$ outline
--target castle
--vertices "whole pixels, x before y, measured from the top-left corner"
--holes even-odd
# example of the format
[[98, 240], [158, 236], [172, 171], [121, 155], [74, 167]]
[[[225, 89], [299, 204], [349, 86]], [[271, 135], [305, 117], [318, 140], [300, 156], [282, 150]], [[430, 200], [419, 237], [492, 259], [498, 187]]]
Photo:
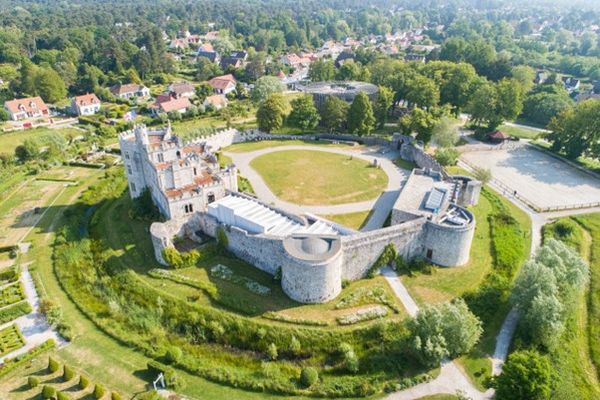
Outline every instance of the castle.
[[281, 271], [282, 290], [291, 298], [302, 303], [325, 303], [340, 294], [343, 280], [357, 280], [365, 276], [388, 244], [392, 244], [405, 261], [420, 257], [441, 266], [454, 267], [467, 264], [475, 226], [475, 217], [464, 207], [477, 203], [481, 188], [481, 182], [462, 176], [450, 176], [408, 136], [396, 135], [388, 145], [400, 151], [401, 156], [421, 167], [412, 171], [391, 212], [391, 226], [367, 232], [359, 232], [313, 215], [295, 215], [268, 205], [255, 198], [237, 191], [237, 179], [235, 166], [220, 169], [213, 151], [238, 142], [272, 138], [258, 131], [241, 132], [231, 129], [186, 143], [173, 135], [170, 128], [152, 131], [143, 126], [136, 126], [133, 130], [120, 135], [120, 143], [132, 198], [139, 196], [145, 188], [149, 188], [153, 199], [168, 221], [152, 223], [150, 232], [157, 260], [163, 264], [162, 250], [173, 245], [173, 238], [185, 236], [200, 243], [205, 235], [217, 237], [219, 231], [225, 232], [230, 252], [260, 269], [274, 275]]

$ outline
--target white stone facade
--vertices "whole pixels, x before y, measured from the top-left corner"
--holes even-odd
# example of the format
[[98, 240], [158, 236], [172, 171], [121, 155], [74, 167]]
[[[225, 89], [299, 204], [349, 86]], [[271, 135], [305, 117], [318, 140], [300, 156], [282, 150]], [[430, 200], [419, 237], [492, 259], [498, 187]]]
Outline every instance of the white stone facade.
[[237, 192], [237, 176], [235, 168], [221, 169], [215, 156], [204, 142], [184, 142], [172, 133], [170, 127], [156, 130], [151, 130], [140, 124], [132, 130], [121, 134], [119, 138], [122, 156], [129, 184], [130, 196], [135, 198], [141, 195], [146, 188], [150, 190], [153, 200], [163, 215], [170, 220], [185, 220], [198, 211], [206, 211], [208, 204], [225, 196], [227, 190]]

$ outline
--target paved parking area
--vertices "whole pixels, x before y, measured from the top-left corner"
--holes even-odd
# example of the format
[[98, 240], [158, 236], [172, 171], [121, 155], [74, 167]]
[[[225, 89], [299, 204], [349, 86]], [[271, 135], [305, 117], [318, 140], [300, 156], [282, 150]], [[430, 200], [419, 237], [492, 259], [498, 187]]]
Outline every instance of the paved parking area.
[[600, 202], [600, 180], [544, 153], [527, 146], [523, 146], [515, 149], [502, 150], [466, 152], [460, 158], [471, 165], [485, 168], [489, 168], [492, 172], [493, 179], [510, 188], [528, 201], [541, 208], [554, 207], [569, 207], [586, 204]]

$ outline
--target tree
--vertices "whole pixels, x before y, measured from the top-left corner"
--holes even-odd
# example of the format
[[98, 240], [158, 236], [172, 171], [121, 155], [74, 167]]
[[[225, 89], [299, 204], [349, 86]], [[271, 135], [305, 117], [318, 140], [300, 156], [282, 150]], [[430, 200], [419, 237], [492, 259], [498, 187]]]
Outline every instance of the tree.
[[563, 152], [569, 159], [575, 159], [582, 155], [592, 158], [600, 158], [600, 100], [587, 100], [579, 103], [576, 107], [567, 109], [551, 120], [548, 127], [552, 132], [545, 137], [552, 143], [552, 150], [559, 152]]
[[473, 98], [469, 106], [469, 110], [473, 122], [477, 124], [485, 123], [490, 131], [501, 125], [504, 120], [513, 120], [521, 113], [523, 105], [523, 88], [520, 83], [513, 79], [504, 79], [496, 83], [486, 83], [480, 86], [474, 94]]
[[36, 93], [40, 95], [46, 102], [54, 103], [65, 98], [67, 94], [67, 91], [65, 83], [60, 76], [55, 70], [48, 68], [40, 68], [35, 76], [35, 81]]
[[568, 92], [564, 88], [557, 85], [542, 85], [554, 88], [556, 90], [537, 92], [533, 91], [525, 98], [524, 102], [522, 115], [528, 120], [545, 126], [548, 125], [552, 118], [558, 115], [568, 108], [572, 106], [573, 102], [569, 96]]
[[23, 143], [15, 148], [15, 154], [16, 158], [22, 161], [27, 161], [35, 159], [39, 156], [40, 152], [40, 148], [37, 142], [33, 139], [26, 139]]
[[483, 184], [487, 184], [491, 181], [492, 177], [491, 169], [487, 168], [475, 167], [473, 173], [474, 171], [474, 177]]
[[433, 129], [440, 119], [430, 111], [419, 108], [413, 108], [410, 113], [402, 117], [399, 122], [399, 127], [402, 133], [406, 135], [412, 135], [413, 131], [417, 133], [417, 139], [427, 143], [430, 141]]
[[448, 147], [450, 148], [441, 148], [436, 150], [435, 155], [435, 160], [443, 166], [451, 166], [456, 165], [459, 157], [460, 153], [457, 149]]
[[206, 98], [212, 94], [213, 90], [212, 86], [206, 82], [201, 82], [195, 89], [195, 93], [200, 103], [203, 103]]
[[0, 110], [0, 122], [2, 121], [6, 121], [10, 119], [10, 114], [3, 108], [1, 109]]
[[315, 106], [311, 95], [303, 95], [291, 101], [292, 110], [287, 120], [293, 125], [305, 129], [310, 129], [314, 128], [319, 124], [320, 116]]
[[256, 102], [260, 102], [265, 100], [273, 94], [277, 93], [281, 93], [285, 90], [285, 86], [279, 78], [271, 76], [265, 76], [260, 78], [256, 81], [255, 86], [251, 93], [252, 100]]
[[260, 130], [267, 133], [271, 133], [272, 131], [282, 127], [285, 110], [285, 101], [282, 95], [278, 93], [275, 93], [270, 95], [267, 99], [261, 102], [257, 110], [256, 115], [258, 126]]
[[206, 57], [198, 57], [196, 64], [196, 78], [200, 81], [205, 81], [210, 79], [216, 76], [221, 74], [222, 72], [218, 64], [214, 63]]
[[457, 125], [453, 120], [446, 116], [444, 116], [434, 125], [432, 132], [432, 139], [437, 146], [445, 148], [454, 146], [459, 141], [460, 137]]
[[423, 308], [409, 324], [412, 338], [412, 348], [424, 365], [433, 367], [438, 365], [444, 357], [449, 356], [455, 357], [470, 351], [480, 338], [482, 331], [481, 322], [469, 309], [461, 298], [448, 303]]
[[421, 75], [419, 75], [407, 83], [407, 92], [404, 98], [412, 107], [417, 106], [423, 108], [429, 108], [435, 106], [439, 103], [440, 97], [439, 89], [435, 82], [431, 79]]
[[536, 73], [534, 69], [526, 65], [519, 65], [512, 68], [511, 76], [522, 85], [525, 93], [529, 92], [534, 84], [534, 80], [536, 76]]
[[314, 82], [324, 81], [328, 81], [334, 79], [335, 75], [335, 66], [333, 61], [329, 60], [319, 59], [311, 63], [309, 69], [309, 79]]
[[303, 387], [307, 388], [311, 386], [316, 383], [319, 379], [318, 372], [315, 368], [310, 367], [306, 367], [301, 370], [300, 381]]
[[344, 81], [353, 80], [357, 80], [362, 79], [363, 71], [361, 64], [354, 61], [350, 59], [345, 61], [340, 67], [337, 73], [336, 79]]
[[394, 92], [390, 88], [383, 86], [379, 86], [378, 96], [375, 103], [374, 112], [378, 126], [379, 128], [383, 128], [388, 119], [389, 111], [393, 104], [394, 100]]
[[496, 399], [501, 400], [539, 400], [548, 399], [550, 394], [552, 378], [550, 362], [545, 357], [534, 351], [519, 351], [510, 355], [506, 363], [503, 367], [502, 372], [496, 379]]
[[326, 99], [320, 113], [321, 117], [321, 122], [329, 132], [339, 132], [342, 130], [347, 118], [349, 106], [345, 101], [334, 96], [328, 96]]
[[374, 127], [375, 119], [369, 97], [363, 92], [359, 92], [355, 97], [349, 109], [348, 116], [348, 129], [350, 133], [361, 135], [369, 135]]

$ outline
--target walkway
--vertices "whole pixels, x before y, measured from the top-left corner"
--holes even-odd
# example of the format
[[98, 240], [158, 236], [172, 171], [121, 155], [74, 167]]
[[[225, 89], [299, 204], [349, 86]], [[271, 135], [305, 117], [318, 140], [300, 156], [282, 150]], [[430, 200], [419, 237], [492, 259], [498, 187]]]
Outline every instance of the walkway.
[[0, 364], [4, 363], [4, 359], [13, 358], [19, 355], [27, 352], [33, 348], [40, 345], [49, 339], [53, 339], [58, 346], [65, 342], [56, 331], [49, 326], [44, 316], [39, 311], [39, 298], [31, 275], [28, 269], [28, 265], [21, 266], [21, 276], [20, 280], [23, 285], [27, 299], [34, 311], [31, 313], [4, 324], [0, 328], [1, 329], [16, 323], [25, 340], [26, 345], [12, 352], [0, 357]]
[[[299, 145], [291, 145], [267, 148], [250, 152], [242, 153], [224, 152], [232, 160], [239, 170], [241, 175], [249, 180], [258, 198], [267, 203], [295, 214], [302, 214], [307, 213], [321, 215], [331, 215], [374, 210], [369, 220], [362, 230], [367, 231], [381, 228], [399, 195], [400, 191], [410, 172], [397, 167], [393, 162], [398, 156], [398, 152], [389, 152], [385, 154], [380, 154], [373, 148], [362, 148], [358, 150], [348, 150], [321, 146]], [[327, 152], [355, 157], [371, 163], [376, 160], [388, 177], [388, 184], [386, 190], [375, 200], [335, 205], [322, 205], [310, 206], [291, 203], [280, 199], [272, 192], [263, 179], [249, 164], [253, 159], [262, 155], [286, 150], [306, 150]]]

